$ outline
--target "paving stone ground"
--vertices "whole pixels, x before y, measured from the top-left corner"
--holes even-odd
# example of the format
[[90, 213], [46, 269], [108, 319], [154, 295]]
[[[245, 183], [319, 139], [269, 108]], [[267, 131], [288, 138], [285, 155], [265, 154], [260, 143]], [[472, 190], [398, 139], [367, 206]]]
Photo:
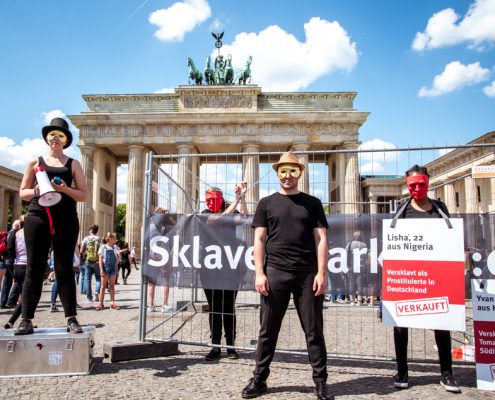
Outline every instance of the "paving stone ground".
[[[240, 360], [227, 359], [224, 352], [221, 361], [210, 363], [203, 360], [208, 348], [188, 345], [179, 345], [180, 354], [174, 356], [114, 363], [103, 357], [103, 344], [111, 342], [131, 343], [138, 340], [138, 309], [140, 289], [138, 272], [133, 271], [127, 285], [117, 285], [117, 299], [122, 308], [116, 312], [108, 309], [99, 312], [95, 310], [96, 303], [85, 303], [85, 296], [79, 299], [82, 306], [78, 316], [81, 323], [95, 325], [95, 364], [90, 375], [78, 376], [4, 378], [0, 380], [0, 399], [54, 400], [59, 399], [178, 399], [239, 399], [241, 391], [251, 376], [254, 365], [253, 351], [240, 351]], [[395, 362], [330, 358], [328, 362], [329, 388], [337, 399], [421, 399], [425, 400], [453, 398], [458, 399], [495, 399], [495, 393], [477, 390], [474, 365], [454, 365], [454, 373], [463, 391], [461, 395], [448, 394], [439, 384], [439, 368], [437, 363], [410, 363], [410, 389], [399, 391], [393, 387], [392, 377], [395, 373]], [[314, 399], [310, 368], [306, 355], [277, 354], [272, 364], [270, 377], [268, 381], [269, 391], [262, 399]], [[42, 299], [34, 322], [41, 327], [51, 327], [64, 326], [65, 322], [62, 312], [52, 314], [49, 309], [49, 298], [51, 286], [46, 285], [43, 291]], [[8, 310], [0, 310], [0, 324], [4, 324], [8, 318]], [[333, 334], [327, 341], [338, 339], [338, 334]]]

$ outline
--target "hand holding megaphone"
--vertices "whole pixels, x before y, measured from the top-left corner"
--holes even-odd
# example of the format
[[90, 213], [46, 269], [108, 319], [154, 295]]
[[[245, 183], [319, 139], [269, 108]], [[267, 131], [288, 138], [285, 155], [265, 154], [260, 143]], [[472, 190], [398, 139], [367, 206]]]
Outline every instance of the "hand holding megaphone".
[[39, 166], [34, 169], [38, 185], [39, 193], [38, 203], [43, 207], [48, 207], [52, 206], [56, 204], [61, 200], [62, 196], [59, 192], [55, 191], [52, 185], [44, 167], [43, 166]]

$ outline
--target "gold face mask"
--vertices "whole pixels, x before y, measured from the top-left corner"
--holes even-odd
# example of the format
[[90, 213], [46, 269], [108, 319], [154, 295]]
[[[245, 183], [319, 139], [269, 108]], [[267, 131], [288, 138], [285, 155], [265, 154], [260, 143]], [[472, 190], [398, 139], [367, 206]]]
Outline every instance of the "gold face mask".
[[277, 171], [277, 175], [279, 179], [281, 179], [285, 178], [288, 173], [290, 177], [296, 178], [299, 178], [301, 174], [301, 170], [299, 166], [295, 165], [282, 165], [278, 167]]
[[65, 143], [67, 142], [67, 138], [66, 134], [62, 132], [57, 130], [52, 130], [54, 131], [50, 131], [46, 136], [47, 140], [49, 141], [54, 139], [55, 137], [58, 138], [60, 142]]

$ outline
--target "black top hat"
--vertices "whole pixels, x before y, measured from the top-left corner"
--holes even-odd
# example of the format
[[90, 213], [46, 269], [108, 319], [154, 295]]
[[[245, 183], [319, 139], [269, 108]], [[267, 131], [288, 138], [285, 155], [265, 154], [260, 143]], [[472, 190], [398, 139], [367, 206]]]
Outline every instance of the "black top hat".
[[57, 117], [52, 120], [49, 125], [42, 128], [42, 135], [46, 143], [48, 143], [46, 137], [48, 133], [54, 130], [58, 130], [64, 132], [67, 137], [67, 142], [63, 148], [67, 148], [71, 145], [73, 138], [72, 133], [70, 132], [68, 123], [62, 118]]

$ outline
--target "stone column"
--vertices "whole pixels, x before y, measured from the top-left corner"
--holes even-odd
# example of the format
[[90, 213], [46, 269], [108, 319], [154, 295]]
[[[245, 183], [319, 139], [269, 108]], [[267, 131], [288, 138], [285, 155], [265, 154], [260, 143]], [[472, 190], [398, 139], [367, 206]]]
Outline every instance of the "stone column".
[[0, 198], [1, 202], [0, 207], [0, 230], [8, 230], [7, 224], [8, 212], [8, 201], [5, 201], [7, 196], [6, 197], [5, 189], [4, 187], [0, 187]]
[[478, 213], [478, 208], [476, 180], [469, 176], [464, 179], [465, 199], [465, 208], [464, 212], [469, 213]]
[[86, 202], [77, 202], [77, 208], [80, 227], [79, 232], [79, 241], [81, 241], [87, 233], [89, 228], [94, 222], [94, 214], [93, 195], [94, 191], [93, 184], [94, 183], [93, 176], [93, 171], [94, 167], [93, 163], [94, 157], [94, 147], [87, 145], [78, 145], [81, 152], [81, 161], [80, 161], [87, 186], [87, 193]]
[[[243, 180], [248, 183], [248, 190], [246, 196], [247, 207], [250, 214], [254, 213], [257, 204], [259, 200], [259, 155], [249, 155], [247, 156], [243, 156]], [[243, 153], [259, 153], [259, 144], [244, 144], [242, 149]]]
[[370, 206], [370, 214], [377, 214], [378, 208], [377, 201], [377, 197], [375, 196], [370, 196], [369, 200]]
[[455, 189], [453, 183], [449, 183], [444, 185], [444, 198], [446, 206], [450, 213], [455, 213], [457, 209], [456, 205], [455, 196]]
[[178, 165], [178, 177], [177, 181], [179, 185], [177, 192], [177, 212], [185, 214], [194, 212], [193, 196], [191, 192], [193, 185], [193, 179], [192, 175], [193, 167], [193, 158], [190, 156], [185, 156], [193, 153], [194, 150], [194, 146], [187, 144], [177, 145], [179, 158]]
[[137, 255], [140, 259], [142, 218], [143, 210], [143, 201], [145, 177], [145, 157], [146, 147], [138, 145], [129, 145], [128, 166], [127, 203], [126, 206], [126, 230], [125, 234], [126, 240], [131, 248], [134, 246], [136, 247]]
[[[355, 152], [345, 154], [345, 164], [344, 187], [344, 194], [343, 199], [344, 203], [344, 209], [346, 214], [356, 214], [360, 212], [361, 208], [360, 204], [356, 204], [361, 200], [360, 191], [360, 187], [358, 165], [358, 154]], [[344, 143], [344, 149], [349, 150], [357, 149], [360, 143], [353, 142]]]
[[18, 192], [14, 192], [12, 193], [13, 197], [13, 207], [12, 205], [13, 213], [13, 220], [14, 220], [18, 219], [21, 214], [22, 210], [22, 202]]
[[[299, 180], [298, 185], [299, 190], [306, 193], [309, 193], [309, 159], [308, 154], [297, 154], [297, 156], [301, 162], [306, 166]], [[310, 145], [306, 143], [299, 143], [297, 144], [293, 144], [292, 148], [294, 152], [298, 152], [307, 151]]]

